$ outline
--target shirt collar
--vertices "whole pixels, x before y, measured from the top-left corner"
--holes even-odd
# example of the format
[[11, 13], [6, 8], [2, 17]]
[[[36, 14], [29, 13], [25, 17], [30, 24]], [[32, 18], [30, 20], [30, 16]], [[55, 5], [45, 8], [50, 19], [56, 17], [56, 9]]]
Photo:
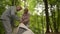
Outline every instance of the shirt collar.
[[27, 29], [29, 28], [22, 23], [20, 23], [19, 26], [20, 27]]

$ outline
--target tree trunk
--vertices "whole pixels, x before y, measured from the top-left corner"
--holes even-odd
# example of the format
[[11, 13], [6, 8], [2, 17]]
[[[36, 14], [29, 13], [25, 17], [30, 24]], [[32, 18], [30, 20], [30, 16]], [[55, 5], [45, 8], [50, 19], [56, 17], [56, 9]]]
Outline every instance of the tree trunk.
[[47, 33], [51, 32], [49, 30], [49, 18], [48, 7], [48, 1], [47, 0], [43, 0], [45, 5], [45, 9], [46, 19], [46, 33]]

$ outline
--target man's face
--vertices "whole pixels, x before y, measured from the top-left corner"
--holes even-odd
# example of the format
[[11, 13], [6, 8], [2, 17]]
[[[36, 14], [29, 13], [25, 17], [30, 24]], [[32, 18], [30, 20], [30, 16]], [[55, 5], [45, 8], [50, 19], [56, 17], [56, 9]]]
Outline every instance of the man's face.
[[23, 8], [21, 6], [17, 6], [16, 9], [18, 11], [19, 11]]

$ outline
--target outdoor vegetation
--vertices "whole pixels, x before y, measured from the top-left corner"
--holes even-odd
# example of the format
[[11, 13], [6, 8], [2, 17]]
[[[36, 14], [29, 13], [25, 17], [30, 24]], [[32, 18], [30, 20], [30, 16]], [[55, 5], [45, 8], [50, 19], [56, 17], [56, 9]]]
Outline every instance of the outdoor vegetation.
[[[55, 34], [60, 34], [60, 0], [0, 0], [0, 16], [1, 16], [3, 12], [8, 8], [6, 7], [13, 6], [18, 6], [18, 5], [22, 6], [22, 8], [28, 7], [30, 15], [29, 28], [36, 34], [48, 34], [46, 33]], [[4, 34], [5, 32], [3, 25], [0, 19], [0, 34]], [[20, 18], [21, 17], [24, 11], [22, 10], [19, 12], [17, 12], [17, 14]], [[15, 26], [18, 26], [19, 24], [19, 22], [15, 20], [14, 23], [15, 21]]]

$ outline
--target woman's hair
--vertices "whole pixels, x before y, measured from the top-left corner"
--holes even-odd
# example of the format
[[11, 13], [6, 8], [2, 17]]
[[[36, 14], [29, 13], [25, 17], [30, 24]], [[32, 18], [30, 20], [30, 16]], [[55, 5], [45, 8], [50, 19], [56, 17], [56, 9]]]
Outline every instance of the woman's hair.
[[24, 11], [24, 13], [28, 13], [28, 8], [25, 8]]

